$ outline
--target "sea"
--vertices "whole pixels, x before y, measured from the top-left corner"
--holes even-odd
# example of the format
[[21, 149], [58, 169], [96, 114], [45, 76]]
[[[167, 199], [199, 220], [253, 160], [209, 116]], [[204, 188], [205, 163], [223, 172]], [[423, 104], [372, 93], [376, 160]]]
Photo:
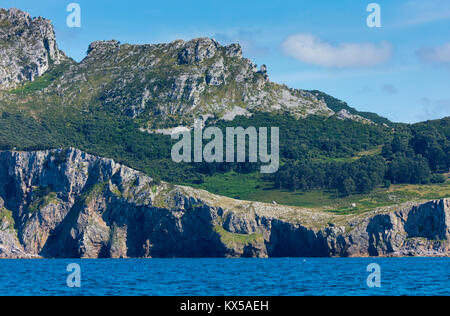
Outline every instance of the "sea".
[[30, 260], [0, 259], [0, 296], [175, 296], [320, 296], [324, 295], [365, 296], [392, 295], [396, 296], [411, 295], [450, 295], [450, 258], [304, 258], [232, 259], [84, 259], [42, 259]]

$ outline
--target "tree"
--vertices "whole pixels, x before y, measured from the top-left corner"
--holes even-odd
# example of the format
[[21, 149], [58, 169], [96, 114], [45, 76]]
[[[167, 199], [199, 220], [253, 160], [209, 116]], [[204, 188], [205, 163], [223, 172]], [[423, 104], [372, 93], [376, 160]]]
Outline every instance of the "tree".
[[373, 189], [371, 180], [365, 171], [360, 171], [356, 176], [355, 185], [357, 194], [358, 193], [367, 193], [371, 191]]
[[343, 180], [341, 185], [338, 188], [339, 193], [343, 196], [347, 196], [352, 194], [353, 193], [354, 193], [356, 188], [355, 183], [352, 178], [347, 178]]

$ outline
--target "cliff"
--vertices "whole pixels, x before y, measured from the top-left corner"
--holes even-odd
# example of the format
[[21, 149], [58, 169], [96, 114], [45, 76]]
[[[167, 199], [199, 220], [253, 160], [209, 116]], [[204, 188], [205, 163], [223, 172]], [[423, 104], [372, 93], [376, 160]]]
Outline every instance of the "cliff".
[[450, 199], [394, 206], [356, 215], [338, 215], [320, 211], [230, 199], [187, 187], [155, 182], [146, 175], [110, 160], [94, 156], [75, 149], [33, 152], [0, 151], [0, 258], [54, 257], [58, 258], [183, 257], [217, 257], [384, 256], [448, 256], [450, 231]]
[[9, 10], [0, 9], [0, 61], [0, 89], [11, 89], [24, 82], [31, 81], [45, 73], [52, 65], [56, 65], [67, 59], [64, 53], [58, 49], [53, 26], [50, 21], [43, 18], [31, 18], [29, 14], [17, 9], [13, 8]]

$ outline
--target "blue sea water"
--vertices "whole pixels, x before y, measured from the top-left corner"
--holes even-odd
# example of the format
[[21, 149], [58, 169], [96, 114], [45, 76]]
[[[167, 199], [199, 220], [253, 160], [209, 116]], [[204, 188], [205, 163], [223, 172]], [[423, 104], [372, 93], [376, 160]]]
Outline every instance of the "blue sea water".
[[[112, 259], [83, 260], [69, 259], [17, 260], [0, 260], [0, 295], [182, 295], [245, 295], [251, 296], [274, 295], [438, 295], [450, 295], [450, 258], [277, 258], [264, 259]], [[70, 273], [65, 269], [69, 263], [78, 263], [81, 269], [81, 288], [69, 288], [65, 280]], [[369, 288], [366, 281], [371, 272], [367, 272], [367, 266], [372, 263], [377, 263], [380, 267], [381, 287]]]

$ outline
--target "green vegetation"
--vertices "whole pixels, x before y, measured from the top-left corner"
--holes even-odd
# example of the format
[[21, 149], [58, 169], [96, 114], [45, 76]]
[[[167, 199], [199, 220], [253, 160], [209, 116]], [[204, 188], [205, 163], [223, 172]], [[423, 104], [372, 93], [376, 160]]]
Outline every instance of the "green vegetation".
[[440, 183], [445, 181], [440, 173], [448, 172], [450, 168], [450, 119], [446, 118], [435, 122], [415, 124], [402, 129], [391, 137], [385, 133], [384, 145], [360, 152], [353, 157], [342, 159], [333, 159], [333, 155], [326, 155], [327, 159], [305, 159], [298, 155], [294, 155], [289, 159], [285, 159], [279, 171], [268, 178], [275, 183], [276, 188], [283, 188], [292, 190], [335, 189], [343, 196], [366, 193], [382, 185], [387, 187], [392, 183], [396, 184], [405, 183], [415, 184]]
[[162, 208], [166, 208], [170, 207], [167, 201], [170, 200], [169, 195], [170, 192], [174, 189], [174, 185], [172, 184], [168, 184], [166, 188], [165, 188], [155, 196], [152, 202], [152, 205], [156, 207]]
[[47, 87], [53, 82], [61, 76], [67, 70], [70, 65], [71, 64], [67, 62], [59, 65], [57, 65], [50, 70], [45, 73], [41, 76], [37, 77], [34, 81], [28, 82], [17, 88], [11, 91], [11, 93], [22, 95], [32, 94], [33, 92], [42, 90]]
[[1, 207], [0, 210], [0, 228], [6, 221], [8, 224], [8, 226], [6, 228], [13, 232], [15, 228], [15, 223], [12, 212], [4, 207]]
[[51, 204], [56, 204], [58, 203], [57, 194], [54, 192], [52, 192], [50, 187], [44, 186], [46, 187], [38, 187], [36, 188], [32, 191], [31, 202], [29, 206], [29, 212], [33, 213]]
[[[263, 176], [258, 173], [260, 165], [256, 163], [174, 163], [169, 155], [174, 141], [168, 136], [148, 133], [141, 130], [142, 126], [163, 126], [180, 124], [179, 118], [167, 114], [167, 120], [151, 123], [158, 111], [158, 104], [149, 99], [145, 108], [137, 117], [132, 117], [122, 100], [134, 102], [142, 91], [144, 83], [154, 79], [148, 89], [169, 89], [173, 83], [173, 75], [187, 72], [192, 65], [177, 65], [176, 56], [157, 51], [161, 56], [162, 64], [154, 68], [140, 79], [130, 82], [122, 89], [115, 89], [121, 77], [114, 73], [110, 73], [106, 66], [98, 71], [90, 71], [89, 67], [72, 74], [70, 64], [54, 65], [46, 74], [0, 98], [0, 150], [35, 150], [74, 147], [99, 156], [110, 158], [147, 174], [159, 184], [160, 180], [203, 188], [212, 192], [236, 198], [303, 206], [327, 205], [336, 210], [347, 205], [352, 198], [359, 201], [368, 195], [394, 188], [398, 188], [400, 184], [442, 184], [446, 178], [442, 175], [450, 170], [450, 118], [411, 125], [392, 123], [376, 114], [359, 112], [341, 101], [318, 91], [312, 91], [335, 111], [345, 109], [352, 113], [371, 119], [378, 124], [365, 124], [349, 120], [341, 120], [334, 117], [310, 116], [304, 119], [297, 119], [284, 113], [266, 113], [256, 112], [250, 117], [236, 117], [232, 122], [208, 120], [208, 124], [215, 125], [223, 130], [227, 127], [263, 127], [278, 126], [280, 130], [280, 170], [273, 175]], [[232, 85], [209, 90], [205, 100], [219, 100], [226, 97], [239, 103], [239, 86]], [[63, 96], [54, 88], [68, 73], [86, 78], [75, 91], [67, 87]], [[122, 68], [135, 64], [138, 54], [129, 55], [126, 47], [122, 46], [119, 53], [124, 58]], [[34, 211], [53, 198], [43, 196], [32, 201], [30, 209]], [[61, 165], [65, 162], [66, 156], [64, 151], [54, 156], [54, 162]], [[268, 93], [272, 93], [276, 86], [270, 86]], [[67, 103], [60, 100], [65, 97], [70, 98]], [[164, 70], [170, 67], [170, 75]], [[186, 116], [185, 121], [193, 119]]]
[[[388, 188], [383, 187], [379, 187], [368, 193], [348, 196], [341, 196], [337, 190], [324, 190], [318, 189], [306, 191], [296, 191], [274, 188], [272, 183], [264, 181], [259, 173], [245, 174], [240, 174], [232, 172], [222, 176], [218, 174], [214, 176], [206, 178], [204, 183], [194, 185], [195, 187], [203, 189], [216, 194], [252, 201], [259, 201], [271, 204], [272, 203], [324, 210], [339, 214], [345, 214], [369, 211], [375, 208], [387, 206], [402, 203], [409, 201], [419, 201], [444, 198], [450, 196], [450, 181], [445, 183], [421, 185], [403, 184], [392, 185]], [[351, 204], [356, 204], [355, 208]]]
[[[90, 112], [43, 112], [39, 121], [24, 114], [13, 114], [13, 108], [2, 114], [0, 118], [0, 147], [5, 150], [14, 148], [28, 150], [43, 149], [72, 146], [96, 155], [112, 158], [119, 162], [147, 173], [157, 182], [161, 179], [171, 182], [200, 187], [215, 193], [231, 197], [289, 204], [299, 204], [286, 197], [286, 203], [276, 198], [280, 191], [286, 191], [288, 196], [304, 194], [309, 197], [311, 189], [336, 194], [337, 184], [344, 184], [343, 178], [339, 179], [337, 170], [344, 170], [353, 177], [354, 185], [347, 180], [340, 191], [341, 195], [360, 193], [364, 194], [371, 190], [384, 186], [389, 181], [393, 184], [412, 181], [411, 177], [401, 182], [399, 176], [388, 172], [398, 165], [414, 166], [409, 159], [399, 165], [400, 159], [394, 159], [388, 155], [386, 149], [380, 153], [380, 149], [394, 142], [395, 134], [409, 148], [413, 138], [411, 129], [427, 129], [427, 124], [402, 127], [395, 133], [384, 127], [312, 116], [305, 119], [299, 120], [286, 116], [257, 113], [251, 118], [238, 117], [232, 122], [218, 122], [219, 127], [224, 128], [229, 125], [236, 126], [280, 126], [280, 143], [281, 164], [280, 169], [271, 179], [257, 174], [260, 165], [247, 163], [219, 164], [200, 163], [186, 164], [175, 164], [170, 157], [170, 150], [173, 142], [169, 136], [150, 134], [139, 131], [139, 125], [130, 118], [108, 110], [94, 110]], [[433, 141], [444, 154], [439, 156], [447, 158], [448, 149], [446, 131], [442, 126], [447, 126], [449, 119], [442, 119], [441, 123], [429, 122], [431, 129], [436, 130], [441, 140]], [[426, 172], [426, 162], [411, 155], [413, 161], [423, 161], [424, 175], [431, 182], [442, 182], [442, 177], [437, 174], [444, 172], [445, 164], [436, 171], [432, 169]], [[329, 184], [324, 186], [306, 177], [308, 168], [311, 175]], [[253, 194], [252, 189], [258, 187], [263, 188], [271, 187], [259, 196]], [[361, 183], [357, 184], [355, 168], [363, 173], [367, 173], [367, 177], [357, 177]], [[64, 152], [54, 160], [60, 163], [64, 163]], [[430, 158], [439, 157], [428, 153], [435, 149], [427, 149], [425, 155]], [[407, 169], [408, 174], [418, 174], [412, 169]], [[438, 160], [433, 160], [433, 165], [440, 166]], [[275, 198], [263, 199], [273, 193]], [[283, 173], [287, 176], [280, 184]], [[379, 176], [372, 176], [375, 171]], [[367, 167], [373, 165], [372, 169]]]
[[322, 157], [333, 158], [349, 158], [363, 151], [372, 150], [383, 144], [389, 137], [390, 129], [381, 126], [364, 124], [350, 120], [342, 120], [335, 118], [327, 118], [319, 116], [310, 116], [305, 119], [298, 120], [291, 116], [282, 114], [255, 113], [252, 117], [248, 118], [244, 117], [237, 117], [231, 122], [219, 121], [216, 125], [221, 128], [241, 126], [245, 128], [251, 126], [260, 127], [275, 126], [280, 128], [280, 153], [282, 158], [287, 159], [313, 159]]
[[85, 201], [84, 202], [85, 205], [91, 202], [94, 198], [98, 196], [104, 191], [107, 184], [107, 181], [103, 181], [105, 182], [100, 182], [93, 185], [85, 192], [81, 195], [81, 201]]
[[14, 223], [14, 218], [13, 220], [12, 212], [8, 210], [4, 207], [3, 207], [1, 208], [0, 209], [0, 220], [2, 220], [6, 219], [8, 222], [13, 223]]
[[117, 196], [120, 197], [122, 197], [122, 194], [119, 189], [115, 186], [114, 185], [111, 189], [111, 192]]
[[240, 234], [232, 233], [227, 231], [221, 226], [215, 226], [214, 231], [219, 234], [222, 242], [227, 246], [231, 248], [239, 245], [243, 245], [254, 244], [258, 242], [261, 242], [263, 239], [262, 235], [257, 233], [247, 234]]
[[222, 174], [218, 174], [204, 178], [204, 181], [200, 184], [185, 183], [183, 184], [203, 189], [213, 193], [238, 199], [245, 199], [261, 186], [263, 179], [259, 173], [241, 174], [233, 171]]

